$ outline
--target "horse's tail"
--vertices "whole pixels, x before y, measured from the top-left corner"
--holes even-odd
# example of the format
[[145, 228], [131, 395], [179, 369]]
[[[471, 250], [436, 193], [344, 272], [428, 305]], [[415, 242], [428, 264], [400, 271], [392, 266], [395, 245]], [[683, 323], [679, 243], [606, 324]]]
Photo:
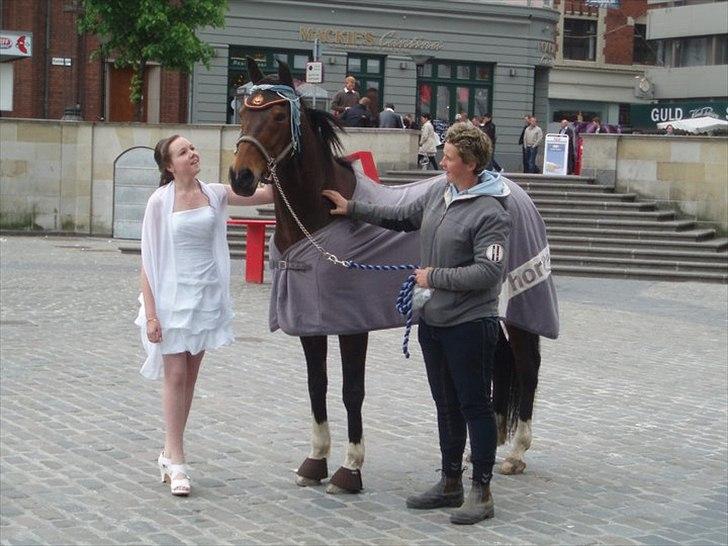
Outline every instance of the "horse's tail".
[[504, 433], [509, 440], [515, 432], [518, 423], [520, 402], [520, 391], [518, 377], [511, 345], [501, 327], [495, 353], [493, 376], [493, 392], [494, 410], [501, 418], [505, 417], [505, 422], [500, 424], [501, 428], [500, 433]]

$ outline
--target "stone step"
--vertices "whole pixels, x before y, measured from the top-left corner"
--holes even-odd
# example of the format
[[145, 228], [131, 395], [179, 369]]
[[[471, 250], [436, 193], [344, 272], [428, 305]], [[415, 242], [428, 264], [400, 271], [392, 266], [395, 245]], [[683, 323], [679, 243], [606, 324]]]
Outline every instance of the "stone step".
[[668, 234], [675, 233], [685, 230], [689, 230], [695, 226], [695, 222], [688, 220], [676, 220], [656, 221], [636, 219], [603, 219], [599, 217], [583, 217], [579, 218], [567, 217], [551, 217], [543, 214], [547, 229], [560, 228], [565, 229], [570, 228], [586, 228], [598, 230], [604, 230], [611, 229], [615, 230], [626, 229], [636, 231], [664, 232]]
[[728, 267], [728, 252], [656, 249], [652, 248], [633, 248], [629, 246], [604, 246], [600, 247], [560, 244], [550, 244], [551, 256], [561, 256], [605, 257], [616, 258], [626, 261], [645, 259], [652, 259], [672, 261], [678, 261], [701, 263], [713, 263]]
[[[503, 172], [502, 175], [512, 180], [517, 181], [549, 182], [550, 181], [576, 185], [589, 183], [595, 180], [591, 177], [576, 176], [570, 175], [566, 176], [556, 175], [547, 175], [523, 173], [511, 173]], [[425, 171], [421, 170], [390, 170], [385, 173], [379, 178], [393, 178], [406, 179], [410, 181], [420, 180], [444, 174], [444, 171], [440, 170], [436, 171], [430, 170]]]
[[556, 275], [610, 278], [621, 278], [666, 281], [686, 281], [720, 283], [728, 283], [728, 273], [714, 273], [690, 271], [665, 271], [657, 269], [638, 269], [626, 267], [584, 266], [565, 264], [554, 264], [551, 271]]
[[618, 248], [630, 251], [640, 251], [646, 249], [652, 249], [656, 252], [672, 253], [693, 252], [722, 256], [728, 249], [728, 239], [713, 239], [703, 240], [668, 238], [664, 239], [648, 239], [601, 237], [592, 237], [573, 235], [566, 235], [550, 234], [548, 238], [552, 248], [557, 245], [564, 247], [580, 248], [585, 250], [607, 248]]
[[675, 213], [671, 211], [650, 211], [608, 209], [573, 207], [537, 207], [547, 224], [553, 219], [560, 219], [564, 218], [581, 219], [626, 220], [659, 221], [661, 224], [663, 221], [674, 220]]
[[574, 199], [570, 200], [555, 198], [546, 198], [530, 196], [540, 211], [543, 208], [559, 208], [590, 209], [602, 212], [615, 210], [636, 211], [653, 211], [657, 208], [657, 203], [653, 201], [636, 202], [612, 200], [610, 201], [583, 199], [578, 200]]
[[[562, 180], [552, 181], [552, 180], [512, 179], [527, 191], [536, 190], [565, 191], [580, 193], [612, 193], [612, 188], [604, 185], [600, 185], [583, 181], [575, 182], [566, 182]], [[407, 184], [419, 180], [410, 178], [385, 176], [380, 179], [382, 184], [387, 185], [396, 185]]]
[[[610, 193], [606, 192], [602, 193], [598, 192], [555, 191], [535, 189], [530, 189], [528, 193], [532, 199], [546, 199], [561, 200], [569, 202], [574, 201], [580, 201], [584, 202], [588, 201], [617, 202], [634, 202], [638, 195], [634, 193]], [[653, 201], [645, 201], [648, 203], [653, 203]]]
[[549, 239], [554, 235], [562, 235], [591, 237], [604, 237], [626, 239], [664, 239], [702, 241], [710, 238], [715, 235], [715, 230], [711, 229], [690, 229], [682, 231], [672, 231], [647, 229], [641, 230], [628, 227], [620, 229], [620, 226], [613, 226], [611, 229], [598, 227], [589, 227], [574, 225], [560, 225], [546, 224]]
[[627, 267], [633, 269], [645, 269], [676, 271], [696, 271], [724, 273], [728, 276], [728, 263], [723, 263], [707, 261], [681, 260], [667, 260], [656, 258], [636, 258], [628, 259], [618, 256], [602, 256], [561, 254], [553, 253], [551, 257], [553, 263], [569, 265], [592, 266]]

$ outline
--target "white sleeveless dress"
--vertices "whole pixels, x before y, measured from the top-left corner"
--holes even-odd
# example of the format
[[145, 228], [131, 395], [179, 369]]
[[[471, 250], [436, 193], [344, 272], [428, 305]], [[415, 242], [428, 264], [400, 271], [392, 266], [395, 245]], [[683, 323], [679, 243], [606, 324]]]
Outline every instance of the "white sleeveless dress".
[[208, 206], [172, 213], [171, 227], [176, 273], [176, 296], [170, 319], [162, 327], [161, 354], [170, 354], [188, 352], [193, 355], [209, 349], [214, 349], [233, 342], [232, 324], [233, 314], [223, 289], [213, 252], [216, 219], [214, 209]]

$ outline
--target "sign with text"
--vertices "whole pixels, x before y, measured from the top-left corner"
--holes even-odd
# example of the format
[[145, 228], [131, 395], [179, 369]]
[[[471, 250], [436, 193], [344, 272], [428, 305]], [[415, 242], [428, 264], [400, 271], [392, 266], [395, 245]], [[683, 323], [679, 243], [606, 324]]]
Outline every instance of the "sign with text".
[[673, 121], [692, 118], [705, 117], [714, 117], [728, 121], [728, 101], [692, 101], [688, 102], [670, 102], [647, 104], [630, 104], [630, 119], [632, 127], [639, 128], [654, 128], [658, 122]]
[[543, 170], [543, 174], [560, 175], [566, 175], [568, 167], [569, 136], [564, 135], [548, 133], [545, 137], [544, 159]]
[[32, 57], [32, 33], [20, 31], [12, 31], [0, 30], [0, 57], [8, 59]]
[[306, 62], [306, 76], [305, 80], [307, 83], [318, 84], [323, 82], [323, 62], [313, 61], [315, 62]]

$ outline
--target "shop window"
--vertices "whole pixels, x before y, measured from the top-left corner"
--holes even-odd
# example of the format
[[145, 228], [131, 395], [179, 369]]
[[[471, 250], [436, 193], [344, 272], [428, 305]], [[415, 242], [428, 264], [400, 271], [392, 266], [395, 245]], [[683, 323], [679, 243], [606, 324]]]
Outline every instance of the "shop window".
[[645, 24], [635, 24], [634, 27], [633, 52], [633, 63], [636, 64], [652, 65], [656, 64], [657, 52], [654, 45], [647, 41], [646, 37], [647, 33]]
[[596, 58], [596, 50], [597, 24], [596, 20], [588, 19], [564, 18], [563, 55], [564, 59], [594, 61]]
[[425, 64], [418, 68], [418, 82], [417, 113], [432, 113], [434, 121], [438, 121], [445, 127], [454, 121], [456, 115], [462, 111], [470, 118], [483, 115], [491, 110], [493, 65], [488, 64], [467, 62], [447, 62], [440, 61]]
[[354, 55], [348, 55], [347, 60], [347, 75], [353, 76], [357, 81], [356, 90], [363, 96], [367, 96], [373, 101], [374, 105], [373, 110], [381, 111], [383, 107], [384, 67], [384, 61], [382, 57], [376, 56]]

